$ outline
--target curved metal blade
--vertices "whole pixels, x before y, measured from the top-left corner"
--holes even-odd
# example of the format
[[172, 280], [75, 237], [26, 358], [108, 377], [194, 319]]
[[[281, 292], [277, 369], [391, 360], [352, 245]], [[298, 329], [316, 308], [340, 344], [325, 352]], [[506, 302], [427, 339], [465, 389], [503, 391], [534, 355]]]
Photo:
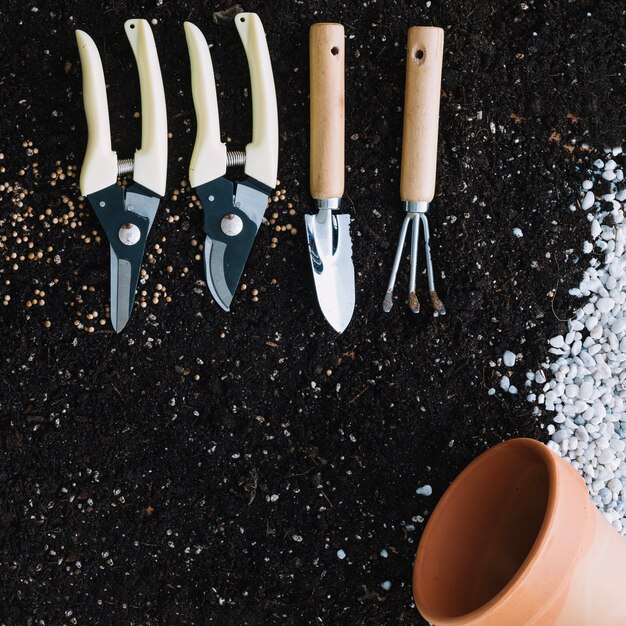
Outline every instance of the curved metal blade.
[[328, 210], [320, 210], [317, 215], [306, 215], [305, 220], [310, 257], [319, 305], [326, 319], [337, 332], [343, 332], [351, 320], [355, 305], [355, 282], [352, 255], [352, 245], [349, 231], [350, 217], [346, 215], [336, 215]]
[[205, 240], [205, 246], [204, 255], [207, 283], [213, 297], [220, 307], [229, 312], [229, 308], [232, 301], [239, 278], [235, 281], [233, 290], [229, 289], [226, 279], [224, 260], [227, 246], [223, 242], [217, 241], [213, 241], [207, 236]]
[[[223, 177], [200, 186], [196, 190], [204, 209], [206, 238], [204, 255], [207, 283], [215, 300], [224, 310], [228, 312], [267, 205], [268, 189], [252, 179], [247, 179], [237, 184], [235, 194], [233, 198], [233, 183]], [[235, 222], [239, 223], [239, 229], [229, 229]]]

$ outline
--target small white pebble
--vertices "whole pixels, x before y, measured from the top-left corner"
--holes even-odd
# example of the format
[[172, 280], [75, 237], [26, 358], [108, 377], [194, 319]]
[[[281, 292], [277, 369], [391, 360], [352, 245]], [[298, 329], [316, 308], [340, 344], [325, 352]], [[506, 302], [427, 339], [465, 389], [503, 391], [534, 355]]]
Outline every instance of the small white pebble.
[[598, 298], [598, 300], [596, 303], [598, 310], [602, 313], [607, 313], [612, 310], [615, 305], [615, 301], [609, 297]]
[[339, 559], [342, 560], [346, 558], [346, 554], [344, 550], [343, 549], [339, 549], [336, 554]]
[[516, 361], [516, 357], [515, 353], [511, 352], [512, 351], [506, 350], [503, 355], [503, 359], [504, 365], [508, 367], [512, 367], [514, 366]]
[[550, 345], [554, 348], [562, 348], [565, 344], [565, 340], [563, 336], [561, 335], [557, 335], [549, 340]]
[[617, 494], [621, 492], [623, 488], [623, 484], [622, 483], [619, 479], [615, 478], [608, 481], [607, 486], [612, 492]]
[[584, 197], [581, 205], [583, 210], [589, 210], [594, 205], [595, 199], [594, 193], [591, 191], [587, 191], [587, 192]]
[[593, 239], [597, 239], [601, 232], [601, 228], [599, 223], [597, 219], [593, 219], [592, 221], [591, 228], [591, 235]]
[[602, 174], [602, 178], [608, 181], [613, 181], [616, 177], [616, 173], [612, 170], [605, 170]]
[[431, 485], [427, 484], [423, 486], [416, 489], [416, 494], [419, 495], [427, 496], [431, 496], [433, 491]]

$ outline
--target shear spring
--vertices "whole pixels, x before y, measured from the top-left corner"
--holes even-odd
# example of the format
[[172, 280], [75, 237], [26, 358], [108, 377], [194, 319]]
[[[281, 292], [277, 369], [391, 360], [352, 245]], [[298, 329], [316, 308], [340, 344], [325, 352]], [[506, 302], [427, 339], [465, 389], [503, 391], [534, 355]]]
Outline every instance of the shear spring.
[[120, 178], [133, 173], [134, 167], [134, 159], [124, 159], [122, 160], [118, 160], [117, 165], [117, 174]]
[[244, 166], [246, 162], [246, 155], [245, 151], [227, 151], [227, 168]]

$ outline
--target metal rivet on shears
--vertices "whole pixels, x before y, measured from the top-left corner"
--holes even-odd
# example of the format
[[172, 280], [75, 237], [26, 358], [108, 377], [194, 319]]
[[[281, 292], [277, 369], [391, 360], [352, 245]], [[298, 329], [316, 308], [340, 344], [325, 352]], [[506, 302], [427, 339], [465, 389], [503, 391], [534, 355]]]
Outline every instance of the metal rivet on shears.
[[120, 240], [124, 245], [131, 246], [136, 244], [140, 240], [141, 236], [141, 231], [136, 225], [128, 223], [121, 226], [118, 232], [118, 236]]
[[222, 218], [221, 223], [221, 228], [224, 234], [228, 236], [235, 236], [242, 232], [243, 228], [243, 223], [242, 219], [238, 216], [234, 214], [227, 214]]

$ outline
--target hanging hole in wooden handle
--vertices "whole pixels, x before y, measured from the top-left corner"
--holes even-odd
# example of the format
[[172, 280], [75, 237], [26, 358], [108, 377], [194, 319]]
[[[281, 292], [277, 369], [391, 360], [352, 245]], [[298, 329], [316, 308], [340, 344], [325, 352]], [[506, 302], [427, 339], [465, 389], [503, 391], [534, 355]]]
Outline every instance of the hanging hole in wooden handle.
[[421, 65], [424, 61], [425, 53], [423, 49], [419, 48], [418, 48], [414, 50], [413, 55], [413, 60], [416, 64]]
[[331, 48], [331, 54], [335, 56], [339, 54], [339, 48], [336, 46], [335, 46]]

